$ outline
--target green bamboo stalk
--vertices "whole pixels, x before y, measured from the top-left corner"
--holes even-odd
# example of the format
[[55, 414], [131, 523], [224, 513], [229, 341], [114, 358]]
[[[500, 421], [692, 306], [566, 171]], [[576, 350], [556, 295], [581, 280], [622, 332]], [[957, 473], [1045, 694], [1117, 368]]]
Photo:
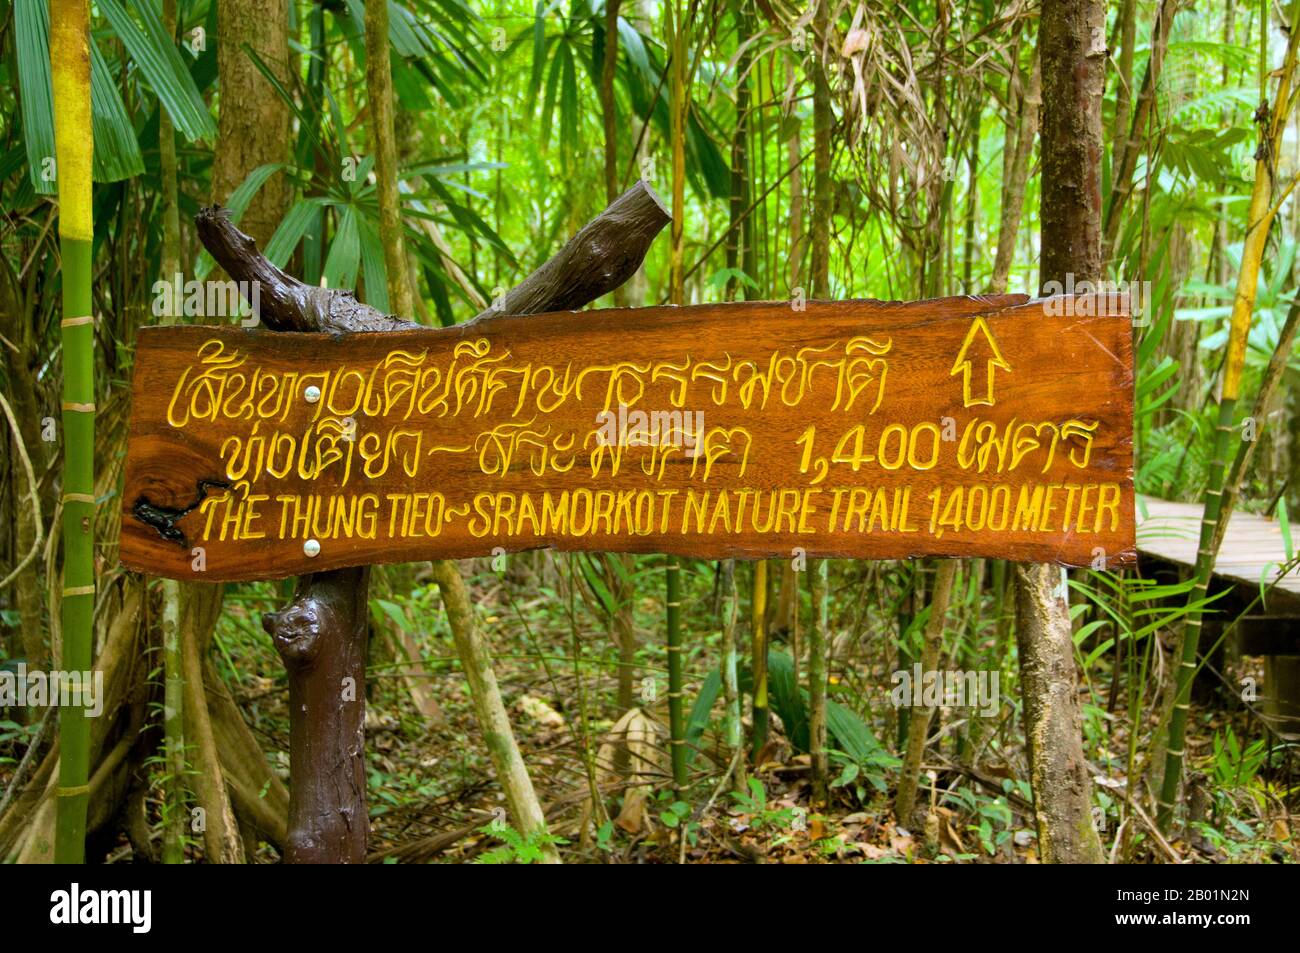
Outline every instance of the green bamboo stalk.
[[724, 694], [726, 735], [728, 751], [737, 768], [733, 773], [733, 785], [736, 790], [745, 790], [745, 768], [743, 760], [736, 757], [743, 745], [743, 734], [741, 704], [738, 676], [738, 656], [736, 644], [736, 629], [739, 603], [735, 578], [735, 559], [728, 559], [721, 562], [722, 642], [721, 678]]
[[671, 761], [674, 786], [680, 791], [687, 784], [687, 751], [686, 747], [682, 653], [683, 648], [680, 624], [680, 568], [677, 556], [669, 556], [666, 571], [666, 615], [669, 688], [668, 693]]
[[[166, 820], [163, 831], [162, 858], [164, 864], [183, 864], [186, 813], [183, 658], [180, 641], [181, 637], [182, 587], [176, 580], [164, 579], [161, 584], [163, 599], [162, 621], [164, 677], [164, 754], [167, 779], [165, 785]], [[180, 233], [178, 199], [177, 164], [174, 129], [168, 111], [159, 103], [159, 143], [160, 169], [163, 203], [163, 234], [160, 272], [163, 280], [170, 281], [180, 272]], [[166, 35], [175, 36], [177, 15], [176, 0], [163, 0], [163, 25]], [[164, 323], [175, 323], [178, 302], [173, 302], [173, 309], [164, 317]]]
[[[668, 42], [672, 57], [671, 67], [670, 110], [672, 180], [672, 219], [670, 231], [670, 295], [673, 304], [683, 304], [685, 297], [683, 261], [684, 239], [685, 136], [688, 92], [687, 61], [689, 46], [689, 29], [681, 0], [665, 6]], [[666, 566], [666, 614], [669, 691], [670, 749], [674, 786], [680, 790], [686, 783], [685, 719], [682, 707], [682, 681], [681, 638], [679, 620], [680, 593], [679, 563], [677, 557], [669, 556]]]
[[753, 565], [751, 604], [752, 612], [752, 667], [753, 689], [751, 748], [751, 759], [756, 770], [759, 766], [758, 759], [767, 739], [769, 716], [766, 613], [767, 601], [767, 563], [763, 560], [756, 560]]
[[1190, 696], [1203, 620], [1200, 605], [1206, 596], [1215, 561], [1214, 534], [1221, 510], [1225, 466], [1233, 431], [1233, 422], [1236, 400], [1226, 397], [1221, 398], [1213, 452], [1204, 499], [1204, 510], [1194, 572], [1195, 582], [1189, 598], [1190, 609], [1185, 619], [1179, 663], [1175, 679], [1175, 700], [1170, 720], [1165, 766], [1158, 806], [1158, 826], [1166, 832], [1172, 819], [1174, 801], [1182, 773], [1185, 733], [1190, 704]]
[[186, 820], [186, 763], [184, 732], [184, 684], [181, 642], [181, 584], [175, 580], [163, 579], [162, 586], [164, 604], [162, 625], [164, 656], [164, 746], [167, 780], [165, 786], [166, 820], [163, 832], [162, 860], [164, 864], [183, 864]]
[[814, 803], [823, 806], [828, 802], [828, 763], [826, 714], [827, 646], [829, 630], [828, 563], [825, 559], [815, 561], [810, 570], [812, 597], [815, 619], [809, 635], [809, 729]]
[[[92, 621], [95, 587], [93, 556], [94, 500], [94, 333], [91, 292], [93, 139], [91, 113], [88, 0], [50, 0], [50, 46], [58, 183], [60, 252], [62, 261], [62, 351], [63, 367], [62, 416], [64, 444], [63, 507], [62, 669], [88, 673], [92, 662]], [[59, 737], [60, 752], [54, 857], [57, 863], [84, 863], [90, 733], [85, 708], [79, 705], [61, 709]]]
[[[808, 57], [808, 69], [812, 72], [813, 89], [814, 160], [811, 251], [812, 297], [823, 300], [829, 298], [830, 232], [834, 209], [831, 155], [831, 131], [833, 120], [830, 89], [823, 56]], [[809, 661], [808, 665], [810, 750], [812, 761], [813, 798], [816, 805], [825, 805], [828, 799], [828, 757], [826, 751], [826, 694], [827, 648], [829, 610], [827, 591], [828, 563], [818, 559], [811, 568], [811, 580], [814, 620], [809, 639]], [[830, 3], [819, 3], [814, 14], [814, 34], [820, 42], [827, 42], [830, 31]]]
[[1300, 40], [1300, 0], [1292, 3], [1290, 35], [1273, 109], [1269, 108], [1267, 95], [1268, 67], [1267, 53], [1269, 8], [1266, 0], [1260, 2], [1260, 136], [1263, 147], [1257, 151], [1255, 179], [1247, 217], [1247, 228], [1230, 321], [1230, 333], [1224, 362], [1219, 409], [1212, 456], [1205, 493], [1193, 585], [1189, 598], [1175, 682], [1175, 698], [1169, 724], [1164, 774], [1157, 805], [1157, 825], [1163, 833], [1170, 829], [1183, 768], [1185, 735], [1202, 626], [1203, 604], [1212, 575], [1217, 552], [1218, 526], [1230, 516], [1231, 503], [1224, 507], [1224, 489], [1234, 421], [1260, 269], [1276, 208], [1272, 206], [1275, 162], [1292, 101], [1291, 92]]

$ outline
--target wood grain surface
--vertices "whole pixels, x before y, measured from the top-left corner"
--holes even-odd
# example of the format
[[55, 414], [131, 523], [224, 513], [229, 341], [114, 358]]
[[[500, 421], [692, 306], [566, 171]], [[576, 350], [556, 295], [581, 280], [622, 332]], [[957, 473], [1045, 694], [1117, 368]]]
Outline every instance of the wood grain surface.
[[120, 552], [124, 566], [160, 575], [209, 581], [274, 578], [344, 566], [485, 555], [549, 546], [566, 550], [668, 552], [703, 558], [976, 556], [1116, 567], [1134, 560], [1131, 325], [1123, 296], [1082, 296], [1036, 300], [1007, 295], [908, 302], [762, 302], [484, 317], [452, 328], [357, 334], [271, 333], [234, 327], [143, 328], [138, 339]]

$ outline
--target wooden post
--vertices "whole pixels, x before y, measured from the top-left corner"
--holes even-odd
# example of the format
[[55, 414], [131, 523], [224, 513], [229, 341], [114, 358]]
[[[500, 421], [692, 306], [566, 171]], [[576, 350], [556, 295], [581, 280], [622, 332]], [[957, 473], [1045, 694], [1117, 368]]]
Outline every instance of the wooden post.
[[[288, 671], [290, 686], [290, 797], [286, 863], [359, 863], [365, 861], [368, 830], [363, 737], [366, 645], [368, 633], [368, 567], [356, 567], [301, 576], [294, 600], [280, 611], [265, 614], [262, 621]], [[645, 182], [638, 182], [579, 232], [564, 247], [481, 317], [490, 313], [524, 314], [577, 308], [615, 289], [637, 270], [653, 238], [669, 220], [661, 202]], [[236, 281], [258, 282], [261, 323], [275, 331], [354, 333], [411, 329], [420, 325], [361, 304], [349, 290], [315, 288], [289, 276], [260, 254], [253, 239], [234, 226], [222, 208], [203, 208], [195, 219], [199, 237], [217, 262]]]

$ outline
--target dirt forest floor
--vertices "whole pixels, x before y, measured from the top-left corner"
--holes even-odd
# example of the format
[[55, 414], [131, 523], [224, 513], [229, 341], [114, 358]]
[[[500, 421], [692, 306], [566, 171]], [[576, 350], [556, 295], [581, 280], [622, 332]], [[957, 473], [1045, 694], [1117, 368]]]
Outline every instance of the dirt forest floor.
[[[892, 579], [886, 569], [846, 563], [831, 576], [835, 619], [829, 697], [859, 715], [877, 747], [864, 760], [833, 753], [831, 802], [820, 810], [813, 804], [810, 758], [794, 749], [776, 704], [756, 770], [730, 758], [724, 739], [721, 699], [700, 722], [687, 790], [673, 792], [667, 765], [666, 661], [656, 620], [662, 620], [662, 581], [655, 557], [646, 557], [636, 580], [637, 706], [620, 718], [615, 701], [618, 654], [591, 588], [570, 575], [563, 556], [534, 554], [515, 558], [509, 572], [493, 572], [488, 559], [467, 564], [481, 622], [493, 646], [498, 677], [528, 769], [565, 861], [617, 863], [1036, 863], [1037, 851], [1011, 656], [988, 601], [976, 595], [960, 622], [979, 635], [964, 651], [1005, 657], [997, 712], [944, 709], [923, 761], [916, 830], [899, 824], [893, 816], [900, 708], [891, 704], [891, 673], [897, 666], [894, 620], [885, 616]], [[516, 862], [536, 859], [536, 845], [523, 842], [509, 825], [437, 594], [419, 566], [383, 569], [374, 590], [366, 725], [372, 863]], [[1142, 862], [1295, 862], [1298, 850], [1284, 793], [1295, 789], [1289, 746], [1238, 743], [1259, 732], [1248, 709], [1211, 692], [1188, 742], [1195, 770], [1187, 797], [1195, 823], [1169, 839], [1157, 837], [1147, 812], [1126, 807], [1130, 698], [1109, 696], [1113, 680], [1103, 655], [1079, 687], [1085, 710], [1085, 747], [1097, 788], [1095, 818], [1110, 858]], [[282, 598], [277, 584], [229, 586], [213, 646], [218, 668], [277, 773], [288, 780], [287, 688], [283, 671], [258, 618]], [[687, 571], [687, 704], [690, 708], [720, 656], [712, 564], [701, 561]], [[772, 648], [789, 659], [798, 632], [778, 634]], [[132, 850], [123, 836], [109, 859], [130, 863]], [[1158, 708], [1147, 699], [1143, 731], [1154, 729]], [[279, 854], [263, 843], [254, 860], [276, 863]], [[1236, 659], [1231, 664], [1247, 675], [1256, 659]], [[423, 660], [413, 665], [400, 647], [417, 648]], [[188, 848], [192, 860], [203, 855], [198, 840]]]

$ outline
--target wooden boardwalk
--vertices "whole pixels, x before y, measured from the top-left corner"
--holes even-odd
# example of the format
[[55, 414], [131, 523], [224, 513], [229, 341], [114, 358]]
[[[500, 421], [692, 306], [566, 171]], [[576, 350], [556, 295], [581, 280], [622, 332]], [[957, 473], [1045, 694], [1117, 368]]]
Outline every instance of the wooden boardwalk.
[[[1238, 510], [1231, 516], [1226, 534], [1215, 564], [1215, 576], [1257, 589], [1262, 581], [1269, 582], [1277, 578], [1286, 559], [1285, 546], [1279, 522]], [[1139, 495], [1137, 505], [1137, 544], [1141, 554], [1191, 567], [1195, 564], [1200, 522], [1203, 510], [1201, 503], [1180, 503]], [[1277, 588], [1300, 600], [1300, 570], [1293, 570], [1278, 582]], [[1300, 526], [1293, 530], [1293, 538], [1300, 544]]]

